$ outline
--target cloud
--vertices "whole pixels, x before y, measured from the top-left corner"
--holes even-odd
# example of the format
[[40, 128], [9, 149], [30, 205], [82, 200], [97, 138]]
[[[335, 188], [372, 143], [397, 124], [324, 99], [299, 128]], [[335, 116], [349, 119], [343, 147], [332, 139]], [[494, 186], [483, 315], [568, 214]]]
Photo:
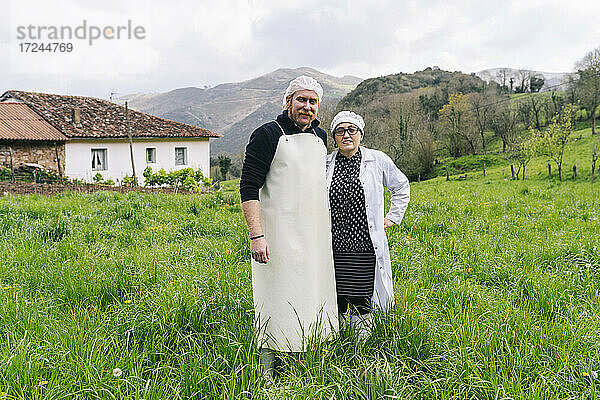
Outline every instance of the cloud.
[[[282, 67], [310, 66], [335, 75], [353, 74], [364, 78], [399, 72], [410, 72], [434, 65], [446, 69], [470, 72], [493, 67], [525, 67], [552, 72], [570, 71], [575, 61], [599, 45], [600, 29], [595, 17], [600, 11], [600, 3], [577, 0], [566, 2], [534, 0], [506, 2], [460, 0], [452, 2], [437, 1], [345, 0], [330, 2], [307, 0], [300, 2], [281, 2], [273, 0], [173, 1], [129, 1], [75, 2], [64, 0], [8, 0], [8, 11], [0, 16], [0, 50], [10, 58], [0, 66], [0, 91], [8, 88], [62, 92], [107, 97], [112, 90], [120, 93], [164, 91], [179, 87], [213, 85], [220, 83], [249, 79]], [[77, 51], [72, 54], [39, 54], [35, 56], [18, 54], [15, 26], [27, 24], [53, 25], [80, 24], [84, 19], [98, 26], [122, 24], [129, 20], [146, 28], [145, 40], [98, 41], [92, 46], [77, 42]]]

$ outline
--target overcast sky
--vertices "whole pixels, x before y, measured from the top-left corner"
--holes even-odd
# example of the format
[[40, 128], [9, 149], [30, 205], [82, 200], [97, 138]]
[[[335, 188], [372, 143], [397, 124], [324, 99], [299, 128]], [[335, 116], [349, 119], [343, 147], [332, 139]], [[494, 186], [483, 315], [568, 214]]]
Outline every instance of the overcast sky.
[[[108, 98], [111, 91], [120, 93], [161, 92], [180, 87], [214, 85], [221, 83], [246, 80], [283, 67], [309, 66], [336, 76], [349, 74], [365, 78], [401, 72], [412, 72], [436, 65], [443, 69], [470, 72], [497, 67], [525, 68], [549, 72], [568, 72], [573, 70], [574, 63], [592, 49], [600, 45], [600, 1], [585, 0], [453, 1], [401, 1], [395, 0], [347, 1], [304, 0], [300, 1], [242, 0], [197, 1], [185, 0], [105, 0], [101, 1], [27, 0], [3, 0], [0, 18], [0, 53], [3, 57], [0, 67], [0, 93], [12, 89], [92, 96]], [[86, 39], [62, 40], [73, 45], [72, 52], [40, 53], [23, 52], [23, 43], [60, 42], [48, 38], [46, 30], [42, 39], [37, 38], [36, 27], [69, 27], [74, 30], [86, 20]], [[109, 36], [128, 23], [143, 30], [142, 38], [127, 39], [127, 31], [121, 29], [122, 38], [100, 38], [89, 44], [90, 26], [106, 29]], [[19, 28], [32, 25], [36, 38], [19, 38]]]

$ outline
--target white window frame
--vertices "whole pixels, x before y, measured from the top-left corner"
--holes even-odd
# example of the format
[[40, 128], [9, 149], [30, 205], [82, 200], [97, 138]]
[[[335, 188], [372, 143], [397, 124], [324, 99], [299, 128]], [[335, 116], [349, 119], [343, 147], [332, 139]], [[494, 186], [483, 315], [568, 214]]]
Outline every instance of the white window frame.
[[[157, 158], [156, 156], [157, 152], [156, 147], [146, 147], [146, 163], [149, 164], [154, 164], [157, 162], [156, 159]], [[153, 160], [149, 160], [148, 154], [149, 156], [149, 152], [150, 150], [153, 157]]]
[[[108, 148], [92, 148], [91, 151], [91, 163], [92, 171], [107, 171], [108, 169]], [[103, 153], [103, 159], [100, 159], [100, 166], [96, 165], [95, 167], [94, 164], [94, 159], [96, 152]], [[102, 165], [102, 161], [103, 163], [105, 165]]]
[[[188, 165], [188, 156], [187, 147], [175, 147], [175, 166], [184, 166]], [[178, 163], [177, 156], [177, 154], [178, 150], [183, 150], [183, 161], [182, 163]]]

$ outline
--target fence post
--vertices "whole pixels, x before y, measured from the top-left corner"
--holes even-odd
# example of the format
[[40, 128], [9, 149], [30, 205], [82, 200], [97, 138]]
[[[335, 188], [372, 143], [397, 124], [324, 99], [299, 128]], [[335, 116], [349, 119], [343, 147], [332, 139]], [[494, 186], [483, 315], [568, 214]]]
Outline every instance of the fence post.
[[577, 170], [576, 165], [573, 165], [573, 179], [576, 179], [577, 175]]
[[446, 181], [447, 181], [451, 180], [449, 178], [449, 171], [450, 170], [446, 169]]
[[549, 177], [552, 177], [551, 165], [552, 164], [548, 163], [548, 173]]
[[485, 178], [486, 174], [486, 164], [484, 160], [483, 162], [483, 175]]
[[37, 169], [33, 171], [34, 183], [34, 194], [37, 194]]

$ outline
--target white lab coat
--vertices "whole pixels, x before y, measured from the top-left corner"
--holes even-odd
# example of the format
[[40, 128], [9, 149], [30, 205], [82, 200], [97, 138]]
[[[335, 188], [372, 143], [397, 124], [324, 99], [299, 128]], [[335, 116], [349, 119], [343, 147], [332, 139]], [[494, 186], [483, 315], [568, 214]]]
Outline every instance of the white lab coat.
[[[359, 176], [365, 195], [365, 202], [370, 235], [376, 255], [376, 264], [373, 299], [373, 308], [387, 311], [394, 304], [394, 298], [391, 263], [387, 238], [384, 226], [384, 217], [397, 224], [401, 222], [410, 200], [410, 191], [408, 179], [395, 165], [388, 155], [383, 152], [359, 146], [362, 154]], [[326, 182], [329, 191], [335, 165], [335, 159], [338, 152], [337, 150], [327, 156], [326, 165]], [[384, 185], [391, 193], [391, 205], [389, 211], [385, 215], [384, 206]]]

